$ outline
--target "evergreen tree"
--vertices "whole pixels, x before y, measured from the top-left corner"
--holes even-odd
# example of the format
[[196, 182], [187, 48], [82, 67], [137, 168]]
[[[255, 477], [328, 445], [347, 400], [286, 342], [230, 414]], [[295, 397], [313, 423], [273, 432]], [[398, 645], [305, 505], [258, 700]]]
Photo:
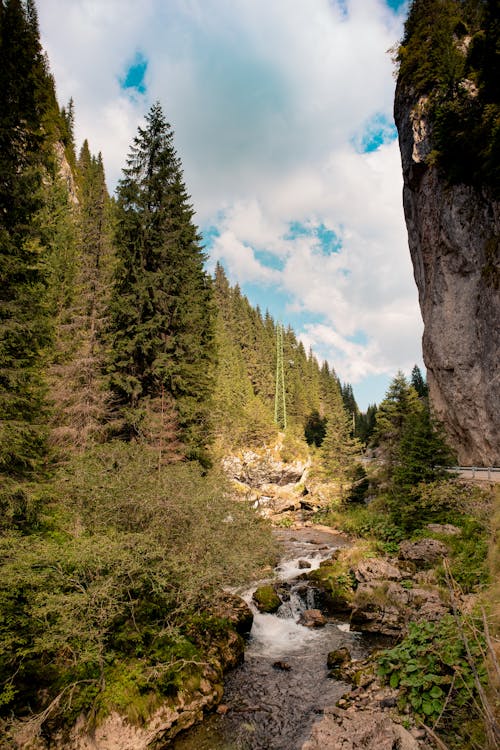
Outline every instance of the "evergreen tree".
[[51, 397], [54, 404], [53, 426], [51, 436], [54, 443], [84, 449], [91, 439], [102, 437], [109, 399], [104, 380], [104, 350], [102, 338], [112, 272], [113, 250], [111, 243], [111, 203], [107, 191], [101, 155], [93, 157], [85, 140], [77, 164], [79, 204], [76, 208], [69, 204], [66, 195], [66, 227], [69, 218], [69, 228], [58, 239], [53, 255], [53, 266], [59, 271], [53, 284], [55, 297], [54, 314], [57, 322], [56, 333], [56, 358], [50, 370], [51, 382]]
[[428, 408], [424, 408], [418, 412], [410, 415], [406, 421], [398, 447], [398, 459], [393, 472], [393, 480], [395, 487], [406, 492], [421, 482], [431, 482], [447, 476], [444, 467], [448, 466], [452, 460], [452, 455], [445, 442], [442, 432], [433, 422]]
[[317, 410], [314, 410], [307, 416], [304, 427], [304, 436], [308, 445], [315, 445], [316, 447], [320, 447], [325, 437], [326, 431], [326, 418], [322, 418]]
[[411, 375], [411, 384], [417, 393], [420, 398], [427, 397], [428, 393], [428, 389], [427, 384], [418, 366], [414, 365]]
[[397, 459], [398, 446], [404, 429], [409, 418], [420, 413], [423, 407], [414, 388], [408, 382], [403, 373], [399, 371], [391, 382], [385, 397], [379, 406], [376, 416], [375, 430], [373, 434], [375, 442], [383, 447], [389, 464], [394, 463]]
[[356, 430], [355, 435], [361, 442], [366, 444], [371, 437], [375, 428], [376, 421], [377, 405], [373, 404], [367, 407], [367, 411], [364, 413], [359, 413], [356, 422]]
[[129, 436], [140, 434], [147, 399], [159, 399], [162, 391], [175, 402], [182, 438], [191, 456], [201, 456], [209, 434], [208, 419], [215, 353], [211, 282], [203, 267], [205, 258], [182, 176], [181, 166], [173, 145], [173, 132], [157, 102], [146, 115], [146, 126], [137, 131], [117, 194], [117, 224], [116, 235], [117, 265], [110, 307], [109, 343], [110, 355], [110, 380], [119, 415]]
[[345, 409], [339, 387], [335, 400], [327, 416], [326, 431], [321, 447], [321, 457], [323, 474], [327, 479], [337, 481], [343, 491], [347, 482], [352, 478], [357, 456], [361, 454], [361, 445], [357, 439], [352, 436], [352, 421]]
[[[2, 503], [6, 496], [21, 498], [24, 490], [15, 488], [13, 482], [34, 476], [45, 460], [45, 390], [41, 372], [45, 348], [50, 340], [51, 327], [46, 302], [46, 274], [44, 265], [46, 252], [40, 219], [46, 196], [46, 183], [53, 165], [50, 150], [49, 127], [58, 117], [54, 89], [40, 45], [36, 13], [32, 2], [28, 8], [19, 0], [0, 0], [0, 90], [2, 94], [2, 105], [0, 109], [0, 435], [0, 480], [2, 486]], [[9, 512], [4, 505], [3, 516]]]

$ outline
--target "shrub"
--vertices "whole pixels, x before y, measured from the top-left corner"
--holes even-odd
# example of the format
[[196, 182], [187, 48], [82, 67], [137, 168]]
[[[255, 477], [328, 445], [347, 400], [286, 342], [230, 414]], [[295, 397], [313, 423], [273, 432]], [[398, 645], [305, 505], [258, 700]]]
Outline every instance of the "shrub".
[[[379, 676], [393, 688], [399, 688], [399, 707], [401, 711], [408, 705], [419, 719], [426, 723], [440, 722], [443, 727], [450, 727], [476, 712], [477, 687], [475, 672], [482, 683], [486, 682], [486, 672], [483, 662], [483, 643], [472, 629], [464, 621], [460, 624], [467, 641], [467, 645], [454, 618], [449, 614], [439, 622], [410, 623], [408, 636], [395, 648], [382, 652], [377, 659]], [[467, 649], [472, 656], [469, 660]]]

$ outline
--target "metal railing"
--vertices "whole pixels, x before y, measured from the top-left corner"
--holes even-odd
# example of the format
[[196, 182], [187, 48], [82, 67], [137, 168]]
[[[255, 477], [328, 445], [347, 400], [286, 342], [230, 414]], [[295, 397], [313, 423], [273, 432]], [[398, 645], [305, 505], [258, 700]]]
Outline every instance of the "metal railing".
[[458, 473], [465, 478], [480, 479], [487, 481], [500, 481], [500, 467], [481, 467], [471, 466], [467, 467], [461, 466], [455, 466], [453, 467], [448, 467], [447, 470], [452, 473]]

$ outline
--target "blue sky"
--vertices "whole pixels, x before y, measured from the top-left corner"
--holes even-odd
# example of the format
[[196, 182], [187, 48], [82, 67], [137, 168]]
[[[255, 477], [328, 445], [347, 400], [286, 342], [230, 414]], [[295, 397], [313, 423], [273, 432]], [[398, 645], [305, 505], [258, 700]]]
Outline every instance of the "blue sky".
[[176, 133], [176, 144], [212, 269], [216, 261], [222, 262], [232, 283], [238, 282], [251, 301], [287, 324], [291, 324], [305, 345], [334, 367], [342, 380], [351, 382], [361, 408], [382, 398], [390, 379], [400, 367], [409, 373], [415, 361], [421, 365], [421, 324], [403, 220], [401, 166], [392, 114], [394, 72], [389, 51], [401, 36], [407, 3], [391, 0], [225, 0], [75, 0], [66, 4], [64, 29], [60, 22], [60, 0], [38, 0], [42, 41], [48, 52], [61, 103], [74, 96], [78, 141], [88, 138], [92, 151], [102, 151], [110, 187], [118, 181], [131, 141], [143, 116], [154, 101], [159, 100]]

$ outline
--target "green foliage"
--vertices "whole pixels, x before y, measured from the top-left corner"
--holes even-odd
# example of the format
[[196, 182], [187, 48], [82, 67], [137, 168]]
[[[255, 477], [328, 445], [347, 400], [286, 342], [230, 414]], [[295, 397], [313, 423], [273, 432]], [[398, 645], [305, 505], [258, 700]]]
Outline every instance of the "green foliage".
[[411, 375], [411, 384], [417, 393], [420, 398], [424, 398], [428, 396], [428, 387], [426, 382], [418, 366], [414, 365]]
[[44, 349], [50, 343], [51, 326], [46, 303], [46, 247], [43, 240], [40, 218], [46, 196], [44, 185], [51, 177], [50, 139], [46, 128], [56, 106], [53, 86], [41, 49], [36, 19], [19, 0], [0, 3], [0, 89], [3, 95], [0, 115], [0, 304], [0, 484], [6, 477], [33, 478], [43, 467], [45, 456], [45, 391], [42, 370], [44, 363]]
[[[447, 536], [445, 540], [450, 550], [450, 572], [464, 593], [477, 592], [480, 588], [484, 588], [490, 581], [488, 566], [488, 546], [489, 530], [487, 526], [476, 518], [468, 516], [464, 516], [457, 521], [460, 527], [460, 534], [456, 536]], [[445, 583], [444, 571], [439, 570], [441, 578]]]
[[369, 481], [367, 473], [362, 464], [357, 464], [352, 471], [352, 485], [347, 498], [347, 503], [360, 503], [364, 502], [369, 488]]
[[352, 423], [351, 419], [345, 410], [339, 387], [335, 396], [331, 401], [331, 409], [328, 413], [325, 436], [322, 442], [320, 450], [323, 476], [327, 479], [338, 481], [341, 487], [353, 478], [356, 464], [355, 458], [361, 454], [361, 445], [357, 439], [352, 436]]
[[374, 431], [376, 423], [376, 415], [378, 408], [376, 404], [368, 405], [366, 413], [361, 412], [356, 415], [356, 425], [355, 436], [363, 443], [368, 443]]
[[397, 544], [405, 538], [405, 533], [401, 526], [390, 518], [384, 498], [380, 497], [367, 506], [351, 504], [347, 505], [341, 512], [332, 512], [325, 517], [325, 523], [336, 526], [346, 533], [363, 538], [379, 540], [383, 545], [390, 545], [383, 550], [391, 554], [397, 551]]
[[486, 671], [483, 662], [483, 643], [467, 623], [462, 622], [459, 629], [454, 618], [448, 615], [438, 623], [425, 622], [419, 623], [410, 623], [408, 636], [395, 648], [383, 652], [378, 658], [378, 674], [393, 688], [399, 688], [399, 708], [404, 709], [407, 705], [420, 720], [431, 725], [438, 720], [441, 726], [450, 729], [459, 726], [464, 719], [477, 712], [475, 672], [482, 682], [486, 683]]
[[423, 407], [414, 388], [408, 382], [403, 373], [399, 371], [391, 382], [387, 392], [376, 413], [373, 439], [376, 444], [382, 444], [389, 464], [394, 463], [397, 459], [397, 453], [399, 445], [407, 420], [421, 412]]
[[410, 489], [420, 483], [427, 483], [449, 477], [444, 467], [453, 463], [454, 456], [447, 446], [441, 429], [435, 425], [427, 408], [422, 408], [419, 412], [408, 415], [404, 425], [397, 449], [397, 462], [394, 467], [392, 475], [395, 491], [405, 495]]
[[118, 416], [127, 417], [124, 432], [137, 436], [137, 421], [129, 417], [145, 397], [158, 397], [163, 389], [174, 400], [178, 415], [182, 441], [187, 447], [190, 457], [201, 457], [209, 437], [209, 401], [213, 386], [214, 342], [214, 324], [210, 281], [203, 268], [205, 258], [201, 249], [198, 231], [192, 220], [193, 213], [182, 177], [181, 166], [173, 145], [173, 133], [159, 105], [155, 104], [146, 117], [146, 128], [140, 128], [132, 146], [123, 178], [118, 186], [116, 239], [117, 263], [110, 306], [109, 325], [110, 376]]
[[[154, 450], [137, 444], [111, 443], [74, 457], [46, 489], [53, 519], [45, 518], [46, 533], [21, 537], [7, 533], [0, 541], [2, 565], [0, 581], [0, 678], [6, 710], [19, 709], [29, 700], [33, 708], [42, 708], [61, 691], [71, 692], [71, 703], [87, 710], [92, 702], [98, 712], [119, 706], [137, 693], [146, 696], [144, 705], [139, 701], [134, 710], [141, 714], [154, 699], [148, 693], [171, 695], [192, 673], [190, 663], [206, 660], [205, 650], [224, 626], [208, 620], [201, 622], [199, 613], [213, 606], [223, 586], [238, 584], [257, 574], [257, 569], [272, 558], [273, 544], [265, 525], [249, 508], [228, 498], [220, 478], [213, 475], [202, 477], [195, 464], [159, 467]], [[201, 627], [204, 636], [195, 637]]]
[[318, 410], [313, 410], [307, 417], [304, 428], [304, 435], [308, 445], [314, 445], [317, 447], [321, 446], [326, 434], [326, 418], [322, 418]]
[[[216, 337], [218, 353], [218, 361], [212, 411], [215, 433], [222, 450], [233, 449], [251, 445], [259, 446], [276, 436], [277, 427], [273, 419], [275, 392], [276, 356], [276, 325], [268, 311], [263, 316], [258, 308], [254, 309], [238, 287], [230, 285], [222, 266], [219, 262], [215, 268], [214, 293], [217, 309]], [[306, 353], [302, 344], [297, 339], [292, 329], [288, 328], [283, 334], [283, 354], [287, 411], [288, 435], [296, 435], [306, 427], [309, 442], [321, 443], [321, 428], [317, 429], [320, 424], [326, 425], [328, 415], [338, 410], [339, 384], [335, 373], [326, 363], [320, 368], [312, 352]], [[352, 399], [352, 389], [347, 383], [344, 388], [350, 391]]]

